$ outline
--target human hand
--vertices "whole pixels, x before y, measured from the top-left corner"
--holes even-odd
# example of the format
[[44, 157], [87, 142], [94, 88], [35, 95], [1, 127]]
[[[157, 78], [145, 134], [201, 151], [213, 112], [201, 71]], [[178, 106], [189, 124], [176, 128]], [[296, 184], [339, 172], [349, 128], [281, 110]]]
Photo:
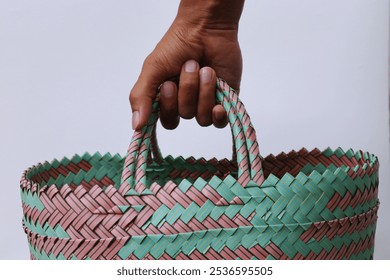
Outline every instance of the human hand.
[[141, 73], [130, 94], [130, 101], [133, 113], [132, 123], [134, 129], [138, 130], [147, 124], [158, 89], [160, 88], [160, 119], [163, 126], [167, 129], [175, 129], [178, 125], [181, 117], [189, 120], [194, 117], [201, 126], [208, 126], [213, 124], [217, 127], [224, 127], [227, 123], [227, 115], [222, 106], [215, 104], [215, 89], [217, 76], [223, 78], [235, 89], [239, 89], [242, 71], [242, 56], [237, 38], [238, 28], [238, 23], [243, 7], [244, 0], [182, 0], [179, 9], [178, 14], [172, 25], [153, 51], [145, 60]]

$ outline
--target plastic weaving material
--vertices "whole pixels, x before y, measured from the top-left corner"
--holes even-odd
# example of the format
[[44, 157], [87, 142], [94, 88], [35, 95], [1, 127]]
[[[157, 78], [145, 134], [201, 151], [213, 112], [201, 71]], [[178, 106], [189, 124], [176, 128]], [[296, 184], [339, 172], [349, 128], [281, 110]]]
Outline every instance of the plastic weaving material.
[[223, 80], [218, 80], [216, 97], [228, 113], [229, 121], [233, 137], [233, 160], [228, 160], [162, 157], [156, 138], [156, 124], [158, 117], [158, 103], [154, 103], [154, 111], [147, 126], [142, 131], [134, 133], [126, 156], [106, 154], [85, 154], [38, 164], [23, 172], [20, 186], [23, 211], [23, 226], [26, 233], [32, 259], [373, 259], [378, 206], [378, 175], [379, 165], [377, 157], [366, 152], [340, 149], [312, 150], [300, 150], [261, 158], [255, 132], [244, 106], [234, 91]]

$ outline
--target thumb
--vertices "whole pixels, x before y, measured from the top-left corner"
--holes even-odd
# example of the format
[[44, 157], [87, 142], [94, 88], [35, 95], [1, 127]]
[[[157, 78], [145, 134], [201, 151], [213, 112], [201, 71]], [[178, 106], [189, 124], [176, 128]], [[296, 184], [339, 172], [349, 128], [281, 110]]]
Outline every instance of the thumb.
[[158, 88], [167, 78], [167, 72], [164, 67], [161, 67], [162, 63], [151, 54], [146, 59], [144, 63], [139, 77], [135, 84], [130, 93], [130, 103], [132, 110], [132, 126], [134, 130], [139, 130], [146, 125], [148, 121], [152, 111], [152, 104], [155, 99], [157, 94]]

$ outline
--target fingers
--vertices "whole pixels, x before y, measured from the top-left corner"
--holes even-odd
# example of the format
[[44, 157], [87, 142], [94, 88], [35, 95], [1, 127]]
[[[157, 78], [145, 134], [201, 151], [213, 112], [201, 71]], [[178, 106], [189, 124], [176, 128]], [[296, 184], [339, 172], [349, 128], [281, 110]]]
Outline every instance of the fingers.
[[178, 96], [177, 87], [175, 83], [171, 81], [166, 81], [168, 82], [163, 83], [160, 89], [160, 120], [163, 127], [167, 129], [175, 129], [178, 125], [180, 120], [178, 110]]
[[216, 78], [216, 73], [211, 67], [205, 67], [200, 70], [199, 75], [199, 96], [198, 100], [197, 109], [196, 119], [200, 126], [210, 126], [213, 122], [212, 111], [215, 105], [215, 100]]
[[215, 127], [219, 128], [223, 128], [227, 125], [228, 121], [228, 117], [226, 112], [222, 105], [215, 105], [212, 112], [213, 123]]
[[216, 128], [222, 128], [226, 126], [228, 122], [227, 114], [222, 106], [215, 104], [215, 98], [216, 82], [217, 78], [216, 73], [211, 67], [204, 67], [199, 70], [199, 64], [194, 60], [189, 60], [182, 66], [178, 88], [175, 83], [171, 81], [164, 82], [161, 86], [160, 91], [160, 117], [163, 127], [167, 129], [175, 129], [178, 125], [181, 117], [185, 119], [191, 119], [195, 117], [200, 126], [209, 126], [213, 123]]
[[152, 104], [156, 97], [158, 87], [171, 75], [165, 67], [166, 63], [158, 59], [154, 56], [150, 55], [145, 61], [138, 79], [130, 93], [130, 102], [133, 114], [132, 115], [132, 126], [134, 130], [138, 130], [147, 124], [147, 123], [152, 111]]
[[[151, 93], [152, 89], [145, 90], [145, 85], [136, 84], [133, 88], [130, 94], [130, 103], [133, 111], [132, 116], [132, 127], [134, 130], [138, 130], [142, 128], [147, 122], [151, 114], [152, 108], [152, 104], [154, 97]], [[141, 96], [141, 92], [148, 92], [148, 95]]]
[[178, 102], [179, 110], [178, 108], [179, 115], [185, 119], [191, 119], [196, 116], [197, 110], [198, 97], [199, 85], [199, 64], [194, 60], [190, 60], [183, 64], [180, 76], [179, 85], [178, 98]]
[[218, 128], [223, 128], [227, 125], [228, 121], [227, 113], [221, 104], [216, 105], [215, 97], [216, 85], [217, 80], [216, 73], [211, 67], [205, 67], [200, 70], [200, 76], [199, 97], [198, 102], [196, 118], [200, 126], [208, 126], [212, 124]]
[[199, 64], [194, 60], [187, 61], [181, 68], [179, 83], [179, 87], [172, 81], [163, 82], [173, 75], [163, 69], [155, 67], [162, 64], [153, 62], [153, 57], [149, 57], [145, 62], [140, 75], [130, 94], [130, 101], [133, 113], [132, 118], [132, 123], [133, 129], [138, 130], [147, 124], [149, 118], [152, 110], [152, 104], [156, 97], [158, 87], [161, 85], [160, 92], [160, 117], [163, 127], [167, 129], [173, 129], [177, 127], [181, 117], [187, 119], [191, 119], [195, 117], [200, 126], [208, 126], [212, 124], [216, 127], [221, 128], [225, 127], [228, 119], [223, 107], [215, 104], [216, 73], [212, 68], [206, 67], [200, 68]]

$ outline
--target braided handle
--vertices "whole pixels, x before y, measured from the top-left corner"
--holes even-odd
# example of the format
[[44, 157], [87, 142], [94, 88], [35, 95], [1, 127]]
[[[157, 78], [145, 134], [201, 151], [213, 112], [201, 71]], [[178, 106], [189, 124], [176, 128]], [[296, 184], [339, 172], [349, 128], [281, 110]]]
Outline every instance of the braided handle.
[[[258, 185], [262, 184], [264, 180], [261, 158], [255, 132], [248, 115], [242, 102], [239, 100], [238, 95], [224, 80], [218, 78], [217, 82], [216, 95], [217, 102], [221, 104], [228, 114], [229, 122], [233, 137], [234, 151], [234, 157], [237, 161], [238, 165], [238, 174], [237, 181], [244, 187], [252, 182]], [[158, 118], [158, 99], [153, 105], [153, 111], [148, 123], [141, 131], [134, 132], [126, 157], [122, 174], [121, 183], [119, 191], [123, 195], [131, 191], [133, 195], [150, 194], [146, 185], [146, 170], [147, 166], [151, 161], [162, 162], [162, 157], [157, 145], [156, 135], [155, 131]]]

